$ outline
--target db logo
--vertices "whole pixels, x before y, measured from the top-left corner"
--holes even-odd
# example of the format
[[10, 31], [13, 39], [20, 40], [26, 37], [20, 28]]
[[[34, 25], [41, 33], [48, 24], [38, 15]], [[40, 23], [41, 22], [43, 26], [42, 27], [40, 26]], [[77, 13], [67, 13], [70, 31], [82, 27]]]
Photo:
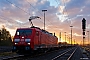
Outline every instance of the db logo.
[[24, 44], [24, 42], [20, 42], [20, 44]]
[[21, 39], [21, 42], [24, 42], [24, 39]]

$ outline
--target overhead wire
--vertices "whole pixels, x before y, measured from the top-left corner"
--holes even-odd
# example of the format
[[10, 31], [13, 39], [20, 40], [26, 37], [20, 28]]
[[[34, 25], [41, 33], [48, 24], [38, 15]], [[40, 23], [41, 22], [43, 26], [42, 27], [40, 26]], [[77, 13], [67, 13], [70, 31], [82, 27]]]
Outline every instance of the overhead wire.
[[[7, 18], [5, 19], [5, 16], [2, 15], [0, 15], [0, 19], [3, 19], [7, 21], [7, 23], [9, 23], [8, 20], [12, 20], [13, 19]], [[48, 41], [53, 42], [51, 40]], [[47, 40], [47, 37], [46, 37]], [[52, 39], [51, 37], [50, 38]], [[2, 17], [1, 17], [2, 16]], [[2, 18], [3, 17], [3, 18]]]
[[[2, 15], [0, 15], [0, 19], [3, 19], [6, 20], [9, 23], [8, 20], [12, 20], [12, 19], [8, 18], [5, 19], [5, 16]], [[48, 40], [53, 43], [51, 40]], [[52, 39], [51, 36], [50, 39]], [[48, 43], [47, 41], [46, 43]], [[46, 38], [47, 39], [47, 37]], [[2, 16], [2, 17], [1, 17]], [[3, 17], [3, 18], [2, 18]]]
[[[38, 9], [34, 7], [31, 3], [26, 0], [35, 10]], [[49, 21], [51, 25], [53, 25], [50, 21], [51, 20], [47, 20]], [[40, 11], [39, 13], [42, 15], [43, 15]]]
[[0, 15], [0, 19], [2, 19], [6, 20], [7, 23], [6, 24], [10, 23], [11, 22], [7, 20], [13, 20], [13, 19], [5, 17], [6, 16]]
[[[28, 12], [25, 11], [19, 7], [15, 5], [14, 6], [16, 7], [28, 14]], [[8, 20], [13, 20], [9, 18], [6, 17], [4, 16], [3, 17], [8, 19], [6, 19], [4, 20], [10, 19]], [[7, 0], [5, 0], [11, 4], [13, 4], [13, 3]], [[2, 16], [1, 14], [0, 16]], [[30, 15], [31, 14], [29, 14], [29, 15]], [[1, 17], [1, 19], [2, 19], [2, 18]]]
[[[65, 13], [69, 19], [69, 17], [68, 12], [67, 12], [65, 0], [62, 0], [62, 4], [64, 7], [63, 11], [62, 12], [62, 19], [66, 18], [65, 19], [66, 21], [67, 18], [65, 17]], [[55, 0], [58, 5], [59, 8], [60, 5], [58, 1], [56, 0]], [[60, 7], [60, 8], [61, 8], [62, 7]], [[68, 21], [68, 23], [69, 23], [69, 22]]]
[[[68, 16], [68, 21], [69, 21], [70, 18], [68, 12], [67, 11], [66, 4], [65, 0], [63, 0], [64, 5], [65, 7], [63, 13], [64, 11], [64, 15], [66, 11], [67, 18]], [[71, 23], [72, 24], [71, 20], [70, 23], [68, 22], [69, 27], [70, 27]]]
[[[13, 5], [18, 8], [29, 15], [31, 14], [29, 13], [18, 6], [17, 5]], [[8, 0], [6, 0], [8, 3], [13, 4], [15, 3], [13, 3]], [[39, 21], [43, 23], [43, 22], [39, 20]]]
[[[13, 5], [16, 7], [28, 14], [31, 15], [29, 13], [22, 9], [16, 5]], [[7, 0], [5, 0], [11, 4], [13, 4], [13, 3]]]
[[[15, 7], [19, 8], [21, 10], [26, 13], [30, 15], [28, 12], [19, 7], [15, 5]], [[8, 3], [13, 4], [13, 3], [7, 0], [6, 0]], [[13, 20], [9, 18], [8, 19], [4, 19], [5, 20], [9, 21], [7, 20]], [[48, 21], [53, 25], [49, 20]], [[30, 5], [34, 8], [31, 4]], [[2, 17], [6, 18], [5, 16]], [[39, 13], [42, 15], [40, 12]], [[2, 19], [4, 18], [0, 18]], [[36, 9], [36, 8], [35, 7], [35, 9]]]
[[[64, 3], [65, 8], [64, 9], [65, 11], [62, 12], [66, 12], [66, 14], [68, 18], [68, 21], [70, 18], [68, 12], [67, 11], [65, 0], [63, 0], [63, 3]], [[71, 24], [71, 21], [70, 21], [70, 24]], [[65, 14], [65, 13], [64, 14]]]
[[[21, 10], [30, 15], [30, 14], [21, 8], [16, 5], [14, 6], [18, 8]], [[9, 2], [7, 3], [14, 4], [8, 0], [5, 1]], [[33, 5], [29, 4], [35, 9], [36, 9]], [[50, 21], [48, 20], [50, 23], [51, 24], [53, 25]], [[39, 13], [42, 15], [40, 12]], [[46, 25], [48, 26], [47, 23]], [[58, 28], [57, 26], [56, 28]], [[40, 20], [39, 19], [39, 21], [40, 21]]]
[[[27, 12], [19, 7], [15, 5], [16, 7], [28, 14], [28, 12]], [[28, 2], [32, 7], [36, 10], [36, 8]], [[13, 4], [13, 3], [7, 0], [5, 0], [11, 4]], [[43, 23], [45, 23], [40, 20], [39, 21]], [[39, 13], [42, 15], [40, 12]], [[48, 21], [50, 22], [49, 19]], [[48, 26], [47, 23], [46, 25]], [[29, 15], [30, 15], [31, 14], [29, 14]], [[52, 23], [52, 25], [53, 25], [53, 24]]]
[[[23, 11], [28, 14], [28, 12], [27, 12], [19, 7], [15, 5], [15, 6]], [[5, 0], [11, 4], [13, 4], [13, 3], [7, 0]], [[36, 8], [28, 2], [35, 10]], [[42, 14], [39, 12], [42, 16], [44, 14]], [[49, 20], [48, 21], [53, 25]], [[46, 25], [48, 26], [47, 23]], [[31, 14], [29, 14], [29, 15], [30, 15]], [[42, 21], [41, 20], [41, 22], [42, 22]]]

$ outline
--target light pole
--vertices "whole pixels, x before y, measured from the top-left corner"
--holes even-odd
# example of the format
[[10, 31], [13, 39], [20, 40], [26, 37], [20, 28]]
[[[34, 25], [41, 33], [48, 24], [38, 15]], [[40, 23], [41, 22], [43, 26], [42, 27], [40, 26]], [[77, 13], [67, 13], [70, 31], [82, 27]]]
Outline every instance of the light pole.
[[88, 35], [88, 46], [89, 44], [89, 31], [87, 31]]
[[70, 38], [67, 34], [67, 38], [70, 45]]
[[68, 35], [66, 35], [67, 42], [69, 40], [68, 37]]
[[74, 26], [70, 26], [71, 28], [71, 46], [72, 44], [72, 27]]
[[70, 43], [70, 36], [69, 38], [69, 45]]
[[65, 46], [66, 44], [66, 32], [64, 32], [65, 34]]
[[42, 10], [43, 13], [44, 11], [44, 31], [45, 29], [45, 11], [48, 11], [46, 10]]
[[59, 37], [59, 41], [61, 41], [61, 33], [60, 31]]
[[74, 46], [75, 44], [75, 38], [74, 40]]
[[65, 43], [66, 41], [66, 32], [64, 32], [65, 34]]

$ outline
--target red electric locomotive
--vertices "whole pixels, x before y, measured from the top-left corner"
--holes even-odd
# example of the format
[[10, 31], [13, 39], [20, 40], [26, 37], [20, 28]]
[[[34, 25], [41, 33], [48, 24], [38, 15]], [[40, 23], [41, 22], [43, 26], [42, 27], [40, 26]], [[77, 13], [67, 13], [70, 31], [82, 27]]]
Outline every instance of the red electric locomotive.
[[41, 28], [36, 27], [32, 27], [30, 28], [18, 28], [14, 37], [13, 42], [14, 46], [13, 44], [13, 51], [35, 51], [41, 49], [48, 49], [57, 47], [58, 45], [57, 46], [58, 38], [56, 36], [51, 33], [48, 32], [44, 30], [39, 29]]

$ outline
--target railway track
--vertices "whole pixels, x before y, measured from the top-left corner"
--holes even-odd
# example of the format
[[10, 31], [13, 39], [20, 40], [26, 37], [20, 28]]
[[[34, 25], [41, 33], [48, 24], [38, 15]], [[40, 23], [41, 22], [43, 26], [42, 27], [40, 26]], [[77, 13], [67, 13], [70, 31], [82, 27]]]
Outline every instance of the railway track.
[[81, 47], [84, 49], [90, 52], [90, 48], [88, 47]]
[[59, 50], [51, 51], [43, 53], [39, 53], [30, 55], [20, 55], [15, 53], [15, 54], [11, 52], [6, 53], [8, 52], [2, 53], [3, 56], [0, 56], [0, 59], [3, 60], [4, 59], [5, 60], [10, 59], [8, 60], [12, 59], [10, 60], [17, 59], [25, 59], [29, 58], [27, 57], [32, 58], [40, 56], [51, 53], [55, 52], [55, 51], [57, 52]]
[[[12, 55], [12, 56], [6, 56], [4, 58], [2, 58], [2, 60], [4, 59], [5, 60], [9, 59], [9, 60], [14, 60], [14, 59], [18, 60], [19, 59], [20, 60], [21, 59], [21, 60], [37, 60], [38, 59], [38, 60], [57, 60], [60, 59], [61, 60], [63, 57], [65, 59], [66, 57], [64, 55], [68, 55], [69, 57], [68, 57], [68, 60], [70, 60], [70, 58], [73, 56], [74, 53], [74, 54], [77, 48], [73, 47], [71, 48], [62, 49], [62, 50], [55, 50], [55, 51], [46, 52], [47, 53], [33, 54], [33, 55], [18, 55], [17, 53], [16, 55]], [[50, 56], [50, 57], [47, 57], [47, 56]], [[53, 54], [55, 54], [54, 56]], [[58, 55], [56, 56], [56, 55]], [[45, 57], [43, 58], [43, 57]], [[69, 52], [69, 53], [68, 52]], [[68, 53], [68, 54], [67, 53]], [[53, 56], [52, 56], [53, 55]], [[0, 59], [1, 59], [1, 58]], [[45, 59], [44, 59], [45, 58]], [[67, 59], [66, 60], [67, 60]]]
[[71, 49], [70, 49], [66, 51], [61, 54], [56, 56], [57, 57], [52, 58], [52, 60], [70, 60], [73, 56], [75, 52], [77, 49], [78, 48], [73, 48]]
[[8, 52], [12, 51], [12, 46], [0, 46], [0, 53], [4, 52]]
[[14, 59], [19, 57], [23, 57], [25, 55], [11, 55], [13, 56], [8, 56], [0, 57], [0, 60], [7, 60]]
[[82, 47], [83, 51], [83, 54], [86, 54], [90, 59], [90, 48], [86, 47]]
[[[43, 54], [39, 54], [35, 56], [29, 57], [31, 56], [23, 58], [18, 58], [20, 59], [33, 60], [57, 60], [52, 57], [55, 57], [57, 55], [58, 57], [58, 55], [66, 52], [67, 50], [68, 52], [71, 51], [73, 49], [74, 50], [76, 48], [72, 47], [74, 48], [69, 48], [61, 50], [54, 51], [45, 53]], [[72, 55], [73, 55], [73, 54], [72, 53]]]

